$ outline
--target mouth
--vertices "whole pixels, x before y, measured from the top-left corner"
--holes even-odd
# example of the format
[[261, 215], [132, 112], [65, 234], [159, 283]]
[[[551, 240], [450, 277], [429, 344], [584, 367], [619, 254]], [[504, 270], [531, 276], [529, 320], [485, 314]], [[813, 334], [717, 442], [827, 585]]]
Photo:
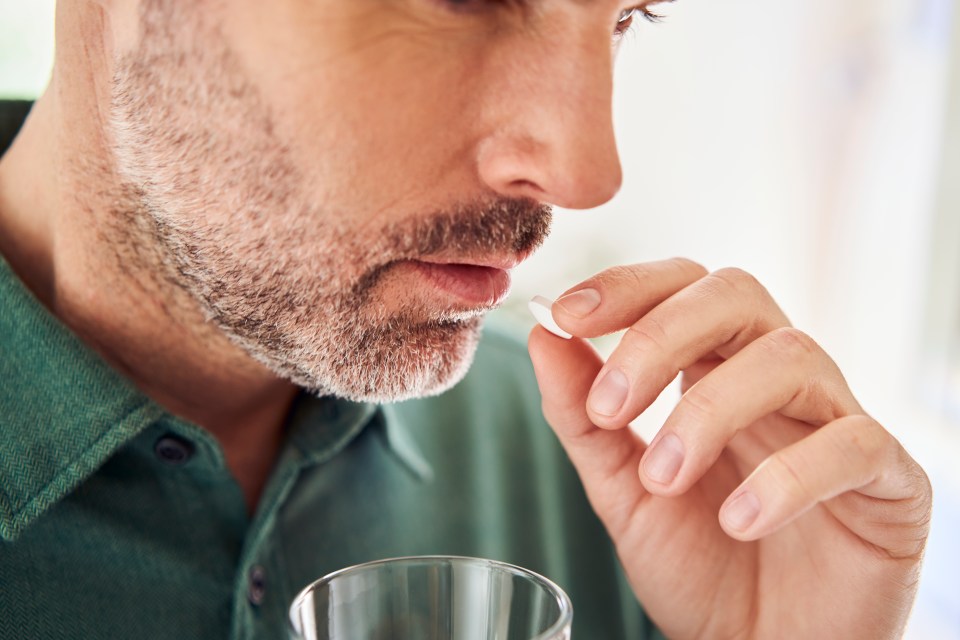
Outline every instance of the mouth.
[[409, 263], [423, 279], [438, 289], [457, 298], [468, 306], [492, 308], [502, 303], [509, 293], [511, 285], [510, 269], [521, 262], [522, 258], [488, 259], [482, 263], [462, 262], [449, 262], [438, 259], [423, 258]]

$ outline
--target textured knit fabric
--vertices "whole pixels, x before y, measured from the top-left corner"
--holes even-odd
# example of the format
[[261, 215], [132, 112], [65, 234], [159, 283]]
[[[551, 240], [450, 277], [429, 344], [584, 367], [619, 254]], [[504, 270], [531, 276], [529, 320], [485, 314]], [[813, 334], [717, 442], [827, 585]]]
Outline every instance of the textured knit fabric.
[[0, 638], [285, 639], [288, 605], [300, 589], [323, 574], [354, 564], [381, 558], [425, 554], [450, 554], [494, 558], [528, 567], [558, 582], [573, 599], [575, 640], [659, 638], [626, 585], [610, 541], [589, 506], [576, 475], [540, 414], [538, 393], [525, 350], [517, 340], [489, 330], [467, 380], [442, 396], [381, 407], [301, 394], [290, 415], [285, 444], [255, 514], [249, 518], [241, 489], [226, 466], [222, 448], [211, 434], [166, 412], [101, 360], [33, 297], [4, 261], [0, 260]]

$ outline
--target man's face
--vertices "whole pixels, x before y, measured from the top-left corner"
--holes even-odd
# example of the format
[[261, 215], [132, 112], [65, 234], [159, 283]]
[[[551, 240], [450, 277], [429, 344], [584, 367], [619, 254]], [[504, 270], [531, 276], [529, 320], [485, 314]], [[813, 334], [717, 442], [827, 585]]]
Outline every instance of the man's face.
[[108, 138], [128, 202], [117, 216], [132, 252], [150, 246], [165, 266], [165, 280], [190, 294], [213, 322], [252, 356], [299, 385], [349, 398], [380, 401], [437, 393], [463, 377], [475, 349], [482, 314], [503, 301], [509, 285], [507, 270], [535, 249], [548, 233], [550, 203], [574, 208], [596, 206], [613, 196], [621, 180], [609, 115], [614, 39], [625, 5], [605, 0], [142, 0], [135, 38], [117, 53]]

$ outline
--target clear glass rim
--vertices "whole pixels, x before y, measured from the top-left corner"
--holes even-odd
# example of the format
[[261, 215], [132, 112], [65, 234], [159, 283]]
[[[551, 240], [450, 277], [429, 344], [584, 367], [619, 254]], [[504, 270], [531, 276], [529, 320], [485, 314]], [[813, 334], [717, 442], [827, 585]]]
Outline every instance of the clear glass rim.
[[564, 630], [572, 621], [573, 608], [569, 596], [553, 581], [531, 570], [502, 561], [465, 556], [439, 555], [425, 555], [423, 556], [405, 556], [376, 560], [349, 566], [326, 575], [303, 588], [293, 600], [288, 612], [288, 620], [289, 632], [296, 636], [300, 635], [295, 626], [295, 614], [312, 592], [321, 586], [344, 574], [375, 567], [381, 565], [399, 563], [417, 563], [433, 561], [445, 561], [462, 565], [479, 565], [494, 568], [526, 578], [539, 585], [556, 600], [559, 608], [558, 618], [552, 626], [530, 640], [544, 640]]

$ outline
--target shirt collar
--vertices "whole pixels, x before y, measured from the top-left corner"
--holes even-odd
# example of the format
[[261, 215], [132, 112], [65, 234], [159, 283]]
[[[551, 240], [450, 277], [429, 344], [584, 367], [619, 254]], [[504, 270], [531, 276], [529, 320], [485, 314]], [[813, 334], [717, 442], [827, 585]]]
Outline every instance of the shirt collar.
[[0, 259], [0, 433], [0, 539], [13, 539], [45, 510], [68, 494], [120, 447], [163, 414], [163, 410], [143, 395], [126, 379], [110, 367], [51, 314], [23, 285], [6, 262]]
[[368, 426], [383, 435], [388, 449], [393, 455], [417, 480], [428, 482], [433, 479], [433, 471], [413, 436], [413, 428], [395, 405], [378, 405], [367, 403], [359, 403], [328, 397], [316, 397], [303, 392], [292, 410], [289, 428], [289, 442], [297, 450], [302, 466], [321, 464], [339, 453]]
[[377, 405], [366, 403], [357, 403], [332, 397], [319, 397], [302, 391], [291, 411], [288, 427], [288, 443], [296, 449], [304, 465], [320, 464], [333, 457], [342, 450], [371, 422], [378, 410]]

